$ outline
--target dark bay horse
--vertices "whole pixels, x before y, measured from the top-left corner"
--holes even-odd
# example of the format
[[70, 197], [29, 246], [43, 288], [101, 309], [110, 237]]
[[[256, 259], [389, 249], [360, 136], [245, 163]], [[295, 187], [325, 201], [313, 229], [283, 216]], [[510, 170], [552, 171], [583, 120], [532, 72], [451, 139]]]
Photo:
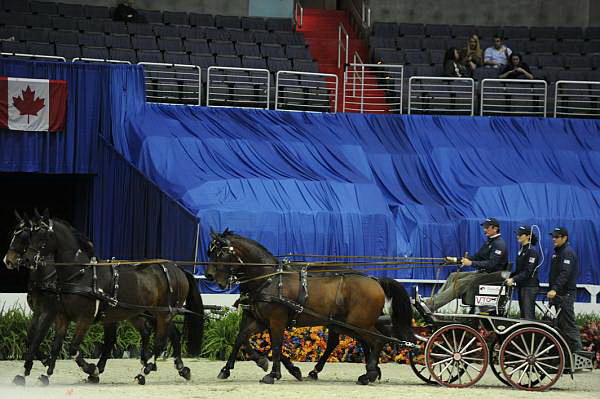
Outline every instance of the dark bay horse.
[[[325, 325], [336, 334], [344, 334], [357, 338], [363, 345], [367, 359], [366, 373], [358, 378], [358, 384], [368, 384], [379, 377], [378, 357], [383, 346], [389, 339], [381, 334], [376, 325], [386, 302], [386, 292], [393, 305], [392, 322], [395, 333], [407, 341], [412, 341], [412, 309], [409, 296], [401, 285], [390, 279], [378, 280], [356, 273], [338, 273], [326, 275], [307, 276], [305, 287], [300, 271], [282, 270], [277, 259], [265, 248], [257, 242], [226, 230], [221, 234], [213, 233], [208, 249], [209, 261], [205, 274], [208, 281], [216, 281], [223, 289], [235, 281], [240, 284], [241, 295], [252, 317], [248, 317], [249, 321], [253, 319], [267, 327], [270, 333], [273, 365], [271, 373], [264, 376], [260, 382], [272, 384], [281, 377], [281, 348], [284, 330], [290, 325], [301, 326]], [[327, 361], [324, 355], [318, 363]]]
[[[49, 330], [52, 323], [58, 318], [64, 321], [65, 315], [62, 311], [59, 291], [57, 287], [57, 275], [55, 267], [51, 263], [37, 269], [34, 265], [24, 262], [20, 255], [24, 253], [28, 245], [31, 231], [35, 224], [29, 218], [26, 213], [22, 216], [15, 211], [17, 221], [8, 251], [3, 260], [8, 269], [17, 269], [24, 266], [29, 269], [27, 300], [32, 313], [32, 317], [28, 329], [26, 344], [27, 349], [24, 355], [24, 368], [23, 375], [18, 375], [12, 380], [16, 385], [25, 385], [25, 377], [29, 376], [36, 356], [45, 365], [49, 365], [48, 359], [43, 354], [39, 353], [39, 347]], [[99, 374], [103, 373], [108, 359], [116, 342], [117, 322], [103, 322], [104, 336], [100, 358], [95, 368], [89, 373], [88, 382], [99, 383]], [[130, 321], [140, 334], [142, 342], [141, 347], [141, 356], [143, 365], [147, 360], [151, 329], [145, 318], [140, 317]], [[80, 236], [84, 252], [78, 256], [82, 263], [87, 263], [90, 259], [95, 258], [95, 250], [93, 245], [87, 238]], [[49, 383], [47, 375], [40, 375], [39, 380], [44, 384]], [[171, 341], [180, 338], [170, 331]], [[62, 346], [62, 342], [56, 342], [52, 345], [58, 347], [58, 352]], [[36, 222], [42, 217], [36, 211]], [[144, 376], [137, 376], [139, 383]], [[55, 340], [60, 339], [55, 335]]]
[[[70, 264], [56, 267], [62, 310], [56, 320], [56, 338], [53, 345], [47, 373], [51, 375], [70, 320], [76, 321], [75, 333], [69, 349], [70, 354], [76, 356], [76, 362], [88, 375], [97, 375], [98, 371], [95, 365], [87, 363], [79, 351], [79, 347], [91, 323], [102, 313], [104, 326], [116, 326], [117, 321], [130, 320], [138, 328], [140, 318], [149, 315], [154, 319], [156, 335], [153, 353], [156, 359], [165, 348], [167, 333], [176, 334], [176, 339], [172, 339], [175, 356], [175, 366], [181, 376], [190, 380], [190, 371], [181, 361], [181, 338], [179, 332], [171, 326], [172, 317], [177, 313], [185, 312], [184, 327], [187, 331], [188, 351], [192, 356], [200, 353], [203, 328], [203, 307], [201, 297], [196, 287], [194, 277], [173, 264], [144, 264], [138, 265], [81, 267], [78, 263], [88, 263], [91, 259], [85, 255], [85, 247], [90, 244], [84, 236], [66, 222], [58, 219], [51, 219], [47, 213], [33, 224], [26, 249], [15, 249], [7, 255], [38, 268], [45, 268], [53, 262]], [[155, 363], [145, 363], [143, 368], [144, 374], [157, 369]], [[136, 378], [141, 383], [146, 380], [140, 373]]]

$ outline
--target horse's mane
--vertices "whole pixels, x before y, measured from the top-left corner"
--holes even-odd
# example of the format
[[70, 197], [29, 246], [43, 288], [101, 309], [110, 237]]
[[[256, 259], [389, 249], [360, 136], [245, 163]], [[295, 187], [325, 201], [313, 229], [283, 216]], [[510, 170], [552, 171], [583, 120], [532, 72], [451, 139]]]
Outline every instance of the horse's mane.
[[234, 239], [246, 241], [264, 251], [270, 256], [274, 257], [274, 255], [265, 247], [262, 244], [255, 240], [235, 234], [235, 233], [227, 228], [221, 235], [222, 238], [226, 238], [229, 239], [233, 238]]
[[90, 258], [95, 256], [95, 248], [93, 244], [89, 238], [84, 234], [74, 227], [67, 221], [59, 218], [53, 217], [53, 221], [58, 222], [64, 225], [68, 228], [75, 237], [82, 250], [87, 254]]

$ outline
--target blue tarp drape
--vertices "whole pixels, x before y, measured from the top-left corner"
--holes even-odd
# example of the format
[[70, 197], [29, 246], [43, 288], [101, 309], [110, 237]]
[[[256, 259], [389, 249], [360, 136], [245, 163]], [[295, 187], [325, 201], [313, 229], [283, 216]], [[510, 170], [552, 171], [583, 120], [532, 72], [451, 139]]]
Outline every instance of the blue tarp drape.
[[[513, 259], [518, 246], [512, 230], [522, 223], [538, 224], [544, 252], [551, 251], [548, 233], [556, 224], [568, 227], [582, 263], [581, 283], [600, 284], [600, 273], [596, 264], [600, 251], [597, 244], [600, 232], [600, 121], [588, 120], [422, 116], [392, 116], [297, 113], [157, 105], [148, 105], [128, 121], [126, 136], [119, 139], [134, 165], [199, 218], [201, 225], [200, 257], [204, 256], [210, 229], [221, 230], [228, 227], [239, 233], [256, 239], [276, 254], [295, 253], [428, 256], [459, 255], [477, 250], [484, 240], [479, 224], [484, 217], [492, 216], [500, 219]], [[386, 273], [398, 278], [435, 278], [432, 268]], [[542, 267], [542, 275], [546, 277], [549, 261]]]

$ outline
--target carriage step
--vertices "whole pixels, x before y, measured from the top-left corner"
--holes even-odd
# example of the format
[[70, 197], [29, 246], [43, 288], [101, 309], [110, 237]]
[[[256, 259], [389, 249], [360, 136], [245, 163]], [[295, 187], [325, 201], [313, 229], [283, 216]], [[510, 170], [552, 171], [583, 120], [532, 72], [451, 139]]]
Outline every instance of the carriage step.
[[594, 352], [580, 351], [573, 353], [573, 358], [574, 370], [592, 370], [594, 366], [593, 364]]

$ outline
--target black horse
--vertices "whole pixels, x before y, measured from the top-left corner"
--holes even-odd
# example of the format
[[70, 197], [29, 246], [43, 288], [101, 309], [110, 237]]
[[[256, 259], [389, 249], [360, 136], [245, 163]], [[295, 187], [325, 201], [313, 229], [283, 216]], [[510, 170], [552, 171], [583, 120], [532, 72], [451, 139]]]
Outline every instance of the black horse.
[[[17, 222], [8, 252], [3, 259], [8, 269], [29, 268], [29, 274], [27, 299], [32, 315], [27, 335], [26, 344], [27, 349], [24, 355], [24, 368], [23, 375], [17, 375], [12, 381], [17, 385], [25, 385], [25, 377], [30, 375], [34, 358], [39, 359], [45, 366], [48, 362], [47, 356], [39, 352], [40, 344], [47, 334], [54, 319], [66, 317], [61, 312], [60, 295], [57, 285], [57, 275], [55, 267], [49, 264], [42, 268], [37, 268], [25, 262], [18, 254], [26, 248], [29, 242], [29, 236], [34, 225], [26, 213], [22, 216], [15, 210]], [[88, 376], [88, 382], [95, 383], [99, 382], [99, 374], [102, 374], [116, 341], [117, 322], [103, 323], [104, 337], [99, 361], [96, 365], [96, 370]], [[130, 321], [140, 334], [142, 342], [141, 347], [141, 355], [142, 363], [146, 364], [149, 358], [148, 349], [152, 328], [148, 324], [146, 318], [140, 317]], [[93, 244], [88, 239], [81, 237], [87, 259], [95, 259], [95, 250]], [[180, 338], [172, 330], [177, 327], [171, 326], [169, 335], [172, 341]], [[49, 382], [47, 375], [42, 375], [38, 378], [44, 385]], [[35, 210], [36, 220], [42, 218]], [[143, 382], [143, 378], [138, 377], [138, 381]]]
[[[77, 364], [90, 376], [97, 377], [99, 370], [95, 365], [87, 363], [79, 351], [79, 347], [91, 323], [101, 315], [105, 328], [105, 341], [114, 342], [115, 336], [106, 337], [107, 333], [116, 334], [116, 322], [129, 319], [142, 334], [142, 350], [147, 344], [149, 334], [143, 323], [143, 317], [150, 315], [154, 320], [156, 332], [154, 351], [155, 358], [165, 349], [167, 334], [171, 334], [176, 368], [185, 379], [191, 379], [189, 368], [185, 367], [181, 359], [181, 336], [171, 322], [172, 316], [179, 312], [185, 312], [185, 327], [187, 331], [188, 351], [192, 356], [200, 353], [203, 328], [203, 307], [201, 297], [196, 287], [194, 277], [173, 264], [147, 264], [118, 267], [97, 266], [81, 268], [78, 264], [91, 262], [86, 250], [92, 244], [84, 236], [65, 221], [50, 218], [47, 212], [38, 221], [34, 222], [26, 240], [19, 233], [19, 239], [13, 239], [5, 261], [8, 267], [22, 263], [28, 264], [35, 268], [45, 268], [53, 262], [70, 263], [56, 268], [62, 310], [56, 319], [56, 335], [49, 361], [47, 373], [51, 376], [70, 320], [77, 321], [76, 330], [68, 353], [75, 355]], [[143, 354], [142, 359], [144, 375], [156, 369], [156, 364], [147, 362], [149, 356]], [[141, 373], [136, 377], [142, 385], [145, 381], [145, 377]], [[110, 350], [102, 350], [107, 359]], [[187, 309], [182, 309], [185, 301]]]
[[[358, 384], [368, 384], [380, 376], [378, 358], [383, 344], [389, 340], [378, 328], [378, 321], [387, 298], [392, 304], [392, 319], [394, 335], [403, 338], [409, 346], [413, 338], [411, 325], [412, 309], [409, 296], [403, 286], [390, 279], [377, 280], [357, 273], [343, 272], [327, 275], [319, 273], [307, 276], [305, 285], [300, 271], [282, 270], [277, 259], [259, 243], [226, 230], [221, 234], [213, 233], [208, 250], [209, 264], [206, 268], [206, 278], [210, 281], [215, 281], [223, 288], [234, 282], [238, 282], [248, 312], [247, 323], [255, 322], [266, 325], [271, 336], [271, 348], [273, 352], [273, 371], [262, 378], [261, 382], [272, 383], [281, 377], [280, 361], [288, 362], [280, 355], [284, 329], [293, 324], [297, 326], [324, 325], [331, 331], [327, 350], [311, 374], [317, 374], [338, 342], [338, 333], [356, 337], [365, 349], [367, 360], [367, 373], [358, 378]], [[250, 325], [242, 323], [241, 332]]]

